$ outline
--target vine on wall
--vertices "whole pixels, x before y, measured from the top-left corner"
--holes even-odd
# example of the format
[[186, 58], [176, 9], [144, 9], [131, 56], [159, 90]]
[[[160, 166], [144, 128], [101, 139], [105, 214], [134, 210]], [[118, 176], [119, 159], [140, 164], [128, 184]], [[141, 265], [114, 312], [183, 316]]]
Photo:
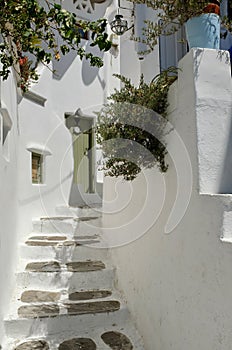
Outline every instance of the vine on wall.
[[[110, 49], [111, 45], [106, 32], [107, 23], [106, 19], [101, 19], [92, 22], [90, 21], [78, 20], [75, 14], [63, 9], [60, 5], [48, 0], [0, 0], [0, 32], [1, 30], [0, 57], [1, 64], [0, 71], [0, 75], [4, 80], [7, 79], [13, 66], [19, 76], [19, 84], [23, 90], [27, 90], [31, 80], [38, 80], [38, 75], [36, 71], [36, 63], [41, 62], [47, 65], [54, 59], [59, 60], [62, 55], [66, 55], [70, 50], [74, 50], [81, 59], [85, 58], [89, 60], [91, 65], [101, 67], [103, 63], [102, 59], [85, 50], [81, 44], [81, 39], [85, 33], [91, 31], [91, 46], [96, 46], [101, 50], [106, 51]], [[26, 55], [31, 58], [22, 64], [22, 60]], [[27, 68], [27, 72], [25, 74], [25, 68]]]

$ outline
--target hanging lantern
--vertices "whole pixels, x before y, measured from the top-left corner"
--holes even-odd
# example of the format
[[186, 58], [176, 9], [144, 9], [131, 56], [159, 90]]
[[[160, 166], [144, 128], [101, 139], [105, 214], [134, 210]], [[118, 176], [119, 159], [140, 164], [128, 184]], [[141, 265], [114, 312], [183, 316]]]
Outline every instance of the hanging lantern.
[[115, 34], [119, 35], [123, 35], [128, 29], [128, 25], [126, 20], [124, 20], [122, 15], [118, 14], [116, 16], [115, 14], [115, 19], [110, 23], [111, 29]]

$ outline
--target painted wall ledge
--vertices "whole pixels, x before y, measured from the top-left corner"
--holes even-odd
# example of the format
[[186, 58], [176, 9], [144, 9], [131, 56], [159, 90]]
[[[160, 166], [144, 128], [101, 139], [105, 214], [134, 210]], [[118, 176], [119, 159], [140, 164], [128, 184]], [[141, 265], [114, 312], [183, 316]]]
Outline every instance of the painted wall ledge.
[[174, 111], [176, 102], [180, 112], [183, 116], [182, 125], [180, 125], [180, 115], [177, 121], [180, 129], [185, 129], [182, 134], [188, 150], [194, 157], [194, 147], [197, 147], [198, 171], [198, 180], [199, 192], [203, 194], [232, 194], [232, 133], [232, 89], [231, 68], [229, 51], [208, 49], [194, 48], [179, 62], [179, 75], [177, 83], [171, 94], [178, 94], [169, 99], [173, 106], [170, 110]]
[[47, 100], [47, 99], [42, 96], [31, 91], [28, 91], [23, 93], [23, 97], [31, 101], [44, 107]]

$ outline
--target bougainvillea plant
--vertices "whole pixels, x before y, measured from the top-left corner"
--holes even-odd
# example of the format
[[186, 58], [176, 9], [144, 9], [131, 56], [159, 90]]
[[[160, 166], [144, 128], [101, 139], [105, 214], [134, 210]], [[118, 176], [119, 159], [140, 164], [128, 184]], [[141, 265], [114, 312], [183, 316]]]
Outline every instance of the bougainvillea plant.
[[38, 75], [36, 71], [36, 64], [41, 61], [47, 66], [53, 59], [60, 60], [61, 56], [67, 54], [70, 50], [74, 50], [81, 59], [85, 58], [89, 60], [91, 65], [101, 67], [103, 63], [102, 59], [85, 50], [81, 44], [81, 39], [85, 33], [91, 32], [91, 46], [96, 46], [101, 50], [106, 51], [110, 49], [111, 45], [106, 32], [107, 21], [103, 18], [92, 22], [90, 21], [79, 20], [74, 13], [69, 12], [53, 1], [43, 0], [39, 1], [35, 0], [0, 0], [0, 29], [1, 33], [0, 48], [0, 59], [1, 63], [0, 70], [0, 75], [6, 80], [11, 72], [10, 68], [13, 66], [19, 77], [19, 84], [23, 90], [27, 89], [31, 80], [38, 80]]

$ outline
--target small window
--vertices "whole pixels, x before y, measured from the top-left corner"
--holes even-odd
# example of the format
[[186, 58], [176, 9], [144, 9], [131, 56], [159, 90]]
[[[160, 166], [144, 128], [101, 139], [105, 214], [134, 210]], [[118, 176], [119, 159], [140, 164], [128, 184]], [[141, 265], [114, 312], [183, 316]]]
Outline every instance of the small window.
[[35, 184], [39, 184], [43, 183], [43, 157], [42, 155], [38, 153], [32, 152], [32, 183]]

